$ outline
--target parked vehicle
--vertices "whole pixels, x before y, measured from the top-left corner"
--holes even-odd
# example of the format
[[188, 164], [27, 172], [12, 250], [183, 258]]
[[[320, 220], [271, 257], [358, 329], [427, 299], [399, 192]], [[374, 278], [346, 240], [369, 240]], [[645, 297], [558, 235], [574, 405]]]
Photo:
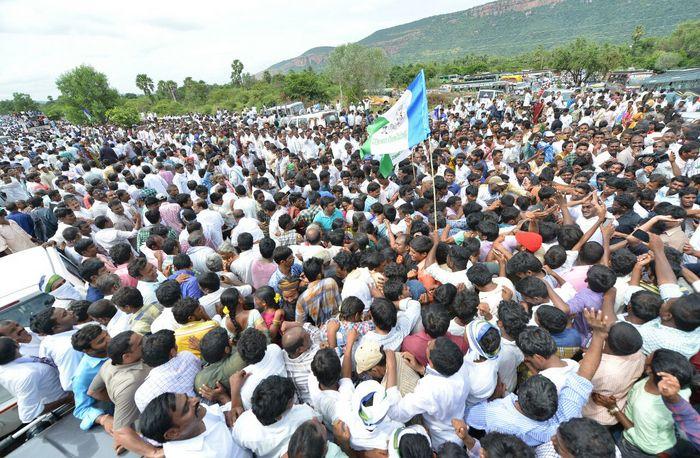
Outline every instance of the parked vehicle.
[[[13, 281], [0, 282], [0, 320], [13, 320], [28, 328], [31, 315], [55, 304], [55, 297], [40, 291], [38, 286], [42, 275], [60, 275], [77, 288], [84, 290], [85, 283], [80, 276], [79, 268], [57, 249], [50, 247], [37, 247], [0, 258], [0, 277], [13, 279]], [[22, 425], [17, 410], [16, 399], [0, 385], [0, 438], [16, 430]]]

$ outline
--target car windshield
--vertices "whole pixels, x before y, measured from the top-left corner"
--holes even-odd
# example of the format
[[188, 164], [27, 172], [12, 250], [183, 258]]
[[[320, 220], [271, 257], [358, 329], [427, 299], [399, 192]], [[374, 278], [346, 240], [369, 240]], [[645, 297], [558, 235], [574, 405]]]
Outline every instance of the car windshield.
[[43, 292], [36, 295], [10, 305], [7, 308], [0, 312], [0, 320], [12, 320], [17, 322], [24, 327], [28, 327], [30, 318], [34, 314], [42, 310], [51, 306], [55, 300], [55, 298], [49, 294]]

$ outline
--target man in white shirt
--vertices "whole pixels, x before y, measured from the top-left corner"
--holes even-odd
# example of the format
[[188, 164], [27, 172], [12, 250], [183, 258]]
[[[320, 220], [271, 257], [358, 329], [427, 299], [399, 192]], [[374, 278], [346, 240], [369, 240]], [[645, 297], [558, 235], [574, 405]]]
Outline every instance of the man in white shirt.
[[234, 209], [232, 213], [233, 218], [236, 222], [236, 227], [231, 231], [230, 238], [233, 244], [236, 245], [238, 238], [240, 234], [248, 233], [252, 235], [254, 242], [260, 240], [265, 236], [259, 226], [259, 221], [254, 217], [250, 217], [245, 214], [245, 211], [240, 209], [235, 208], [235, 202], [234, 204]]
[[41, 358], [34, 356], [22, 356], [18, 343], [8, 337], [0, 337], [0, 385], [6, 389], [17, 401], [19, 419], [24, 423], [29, 423], [43, 413], [51, 410], [68, 401], [68, 394], [62, 388], [56, 366], [47, 358]]
[[[252, 410], [247, 410], [237, 419], [232, 431], [234, 440], [258, 457], [263, 458], [276, 458], [285, 454], [289, 445], [289, 441], [296, 430], [302, 423], [315, 418], [320, 419], [320, 415], [306, 404], [293, 404], [295, 392], [294, 385], [290, 379], [280, 376], [272, 375], [261, 381], [256, 390], [256, 395], [252, 402]], [[232, 382], [232, 395], [237, 386]], [[234, 406], [238, 400], [233, 399]]]
[[20, 353], [25, 356], [39, 356], [39, 350], [41, 342], [41, 338], [30, 330], [23, 327], [17, 322], [12, 320], [2, 320], [0, 323], [0, 337], [9, 337], [19, 344]]
[[242, 210], [245, 217], [255, 219], [257, 218], [257, 204], [255, 200], [247, 196], [247, 192], [245, 186], [241, 185], [235, 186], [235, 188], [238, 199], [234, 202], [233, 207], [235, 216], [237, 210]]
[[237, 276], [241, 282], [247, 285], [251, 285], [253, 283], [252, 276], [252, 265], [255, 260], [262, 259], [257, 245], [254, 245], [254, 239], [250, 233], [240, 233], [234, 241], [237, 242], [239, 253], [237, 257], [231, 264], [229, 270]]
[[244, 369], [247, 378], [241, 388], [240, 393], [244, 409], [251, 409], [253, 393], [257, 386], [266, 378], [272, 375], [286, 377], [287, 373], [285, 367], [285, 363], [282, 349], [275, 344], [267, 344], [267, 338], [263, 332], [254, 328], [247, 328], [241, 333], [237, 348], [240, 355], [247, 365]]
[[145, 175], [143, 179], [145, 187], [150, 188], [155, 190], [157, 194], [167, 195], [167, 189], [168, 183], [159, 175], [151, 173], [151, 168], [147, 165], [143, 165], [141, 168]]
[[207, 458], [230, 457], [242, 458], [252, 456], [234, 441], [223, 412], [226, 406], [223, 408], [216, 404], [209, 406], [202, 405], [199, 398], [188, 396], [182, 393], [164, 393], [149, 402], [139, 419], [141, 432], [147, 438], [162, 444], [165, 456], [175, 458]]
[[39, 356], [50, 358], [58, 368], [61, 385], [65, 391], [70, 391], [74, 374], [83, 354], [74, 350], [71, 341], [71, 336], [78, 330], [74, 328], [76, 317], [72, 312], [62, 308], [50, 307], [32, 315], [30, 322], [30, 327], [32, 331], [43, 337], [39, 350]]
[[101, 215], [94, 219], [95, 225], [99, 230], [93, 234], [93, 240], [107, 252], [115, 245], [122, 243], [129, 243], [129, 240], [135, 238], [139, 230], [125, 231], [114, 229], [114, 223], [106, 216]]
[[[425, 426], [429, 430], [433, 447], [438, 447], [446, 442], [462, 443], [451, 424], [452, 419], [464, 414], [464, 408], [469, 392], [469, 372], [461, 351], [457, 344], [444, 336], [428, 342], [428, 365], [423, 368], [410, 355], [414, 368], [424, 372], [413, 393], [408, 393], [402, 399], [396, 386], [387, 384], [387, 396], [400, 399], [393, 403], [388, 413], [393, 420], [405, 423], [416, 415], [422, 415]], [[396, 370], [396, 364], [387, 365], [387, 370]], [[396, 382], [396, 375], [386, 377], [391, 382]], [[387, 354], [387, 358], [396, 356]]]
[[374, 300], [370, 308], [372, 319], [375, 324], [376, 329], [366, 333], [363, 337], [361, 343], [366, 339], [374, 340], [378, 342], [382, 348], [396, 351], [400, 348], [404, 338], [410, 334], [420, 317], [420, 302], [408, 298], [404, 298], [399, 301], [398, 308], [390, 301], [383, 298], [379, 298]]

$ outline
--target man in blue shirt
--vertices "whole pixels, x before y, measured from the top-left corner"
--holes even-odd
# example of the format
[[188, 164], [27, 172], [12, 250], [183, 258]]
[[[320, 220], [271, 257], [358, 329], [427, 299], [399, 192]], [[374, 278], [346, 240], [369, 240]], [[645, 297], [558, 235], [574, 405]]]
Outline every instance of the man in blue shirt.
[[[465, 420], [472, 427], [488, 432], [495, 431], [514, 435], [530, 446], [538, 446], [549, 441], [556, 432], [560, 424], [573, 418], [581, 416], [581, 412], [594, 388], [590, 381], [600, 364], [603, 346], [609, 328], [606, 324], [602, 312], [598, 311], [586, 310], [584, 314], [593, 334], [589, 349], [580, 363], [578, 372], [569, 374], [559, 394], [554, 383], [543, 375], [535, 375], [521, 384], [517, 395], [512, 393], [504, 398], [478, 404], [470, 409]], [[606, 294], [605, 301], [614, 301], [614, 294]]]
[[7, 202], [6, 209], [9, 213], [7, 219], [15, 221], [20, 227], [32, 237], [35, 237], [34, 223], [31, 216], [18, 210], [18, 205], [14, 202]]
[[174, 257], [173, 262], [174, 273], [167, 278], [170, 280], [177, 280], [180, 282], [182, 297], [191, 297], [195, 299], [198, 299], [204, 295], [200, 288], [195, 275], [192, 262], [189, 256], [185, 254], [179, 254]]
[[331, 197], [321, 197], [320, 204], [322, 211], [316, 214], [313, 221], [314, 223], [318, 223], [325, 231], [331, 230], [333, 222], [337, 219], [344, 219], [342, 212], [336, 208], [335, 199]]
[[90, 324], [78, 330], [71, 338], [71, 343], [74, 349], [84, 354], [72, 378], [72, 387], [74, 394], [75, 408], [73, 412], [74, 416], [80, 420], [80, 428], [87, 431], [96, 423], [102, 425], [106, 431], [111, 433], [113, 418], [111, 414], [113, 410], [111, 403], [99, 402], [87, 394], [88, 388], [104, 362], [108, 359], [107, 354], [107, 347], [111, 339], [108, 333], [96, 324]]

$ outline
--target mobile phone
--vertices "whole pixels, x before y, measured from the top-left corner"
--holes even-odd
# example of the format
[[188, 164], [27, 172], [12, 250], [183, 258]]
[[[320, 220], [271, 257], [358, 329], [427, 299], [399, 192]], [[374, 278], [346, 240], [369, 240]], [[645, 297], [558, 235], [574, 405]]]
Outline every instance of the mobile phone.
[[632, 233], [632, 236], [646, 243], [650, 242], [649, 241], [649, 237], [648, 233], [642, 230], [638, 229]]

